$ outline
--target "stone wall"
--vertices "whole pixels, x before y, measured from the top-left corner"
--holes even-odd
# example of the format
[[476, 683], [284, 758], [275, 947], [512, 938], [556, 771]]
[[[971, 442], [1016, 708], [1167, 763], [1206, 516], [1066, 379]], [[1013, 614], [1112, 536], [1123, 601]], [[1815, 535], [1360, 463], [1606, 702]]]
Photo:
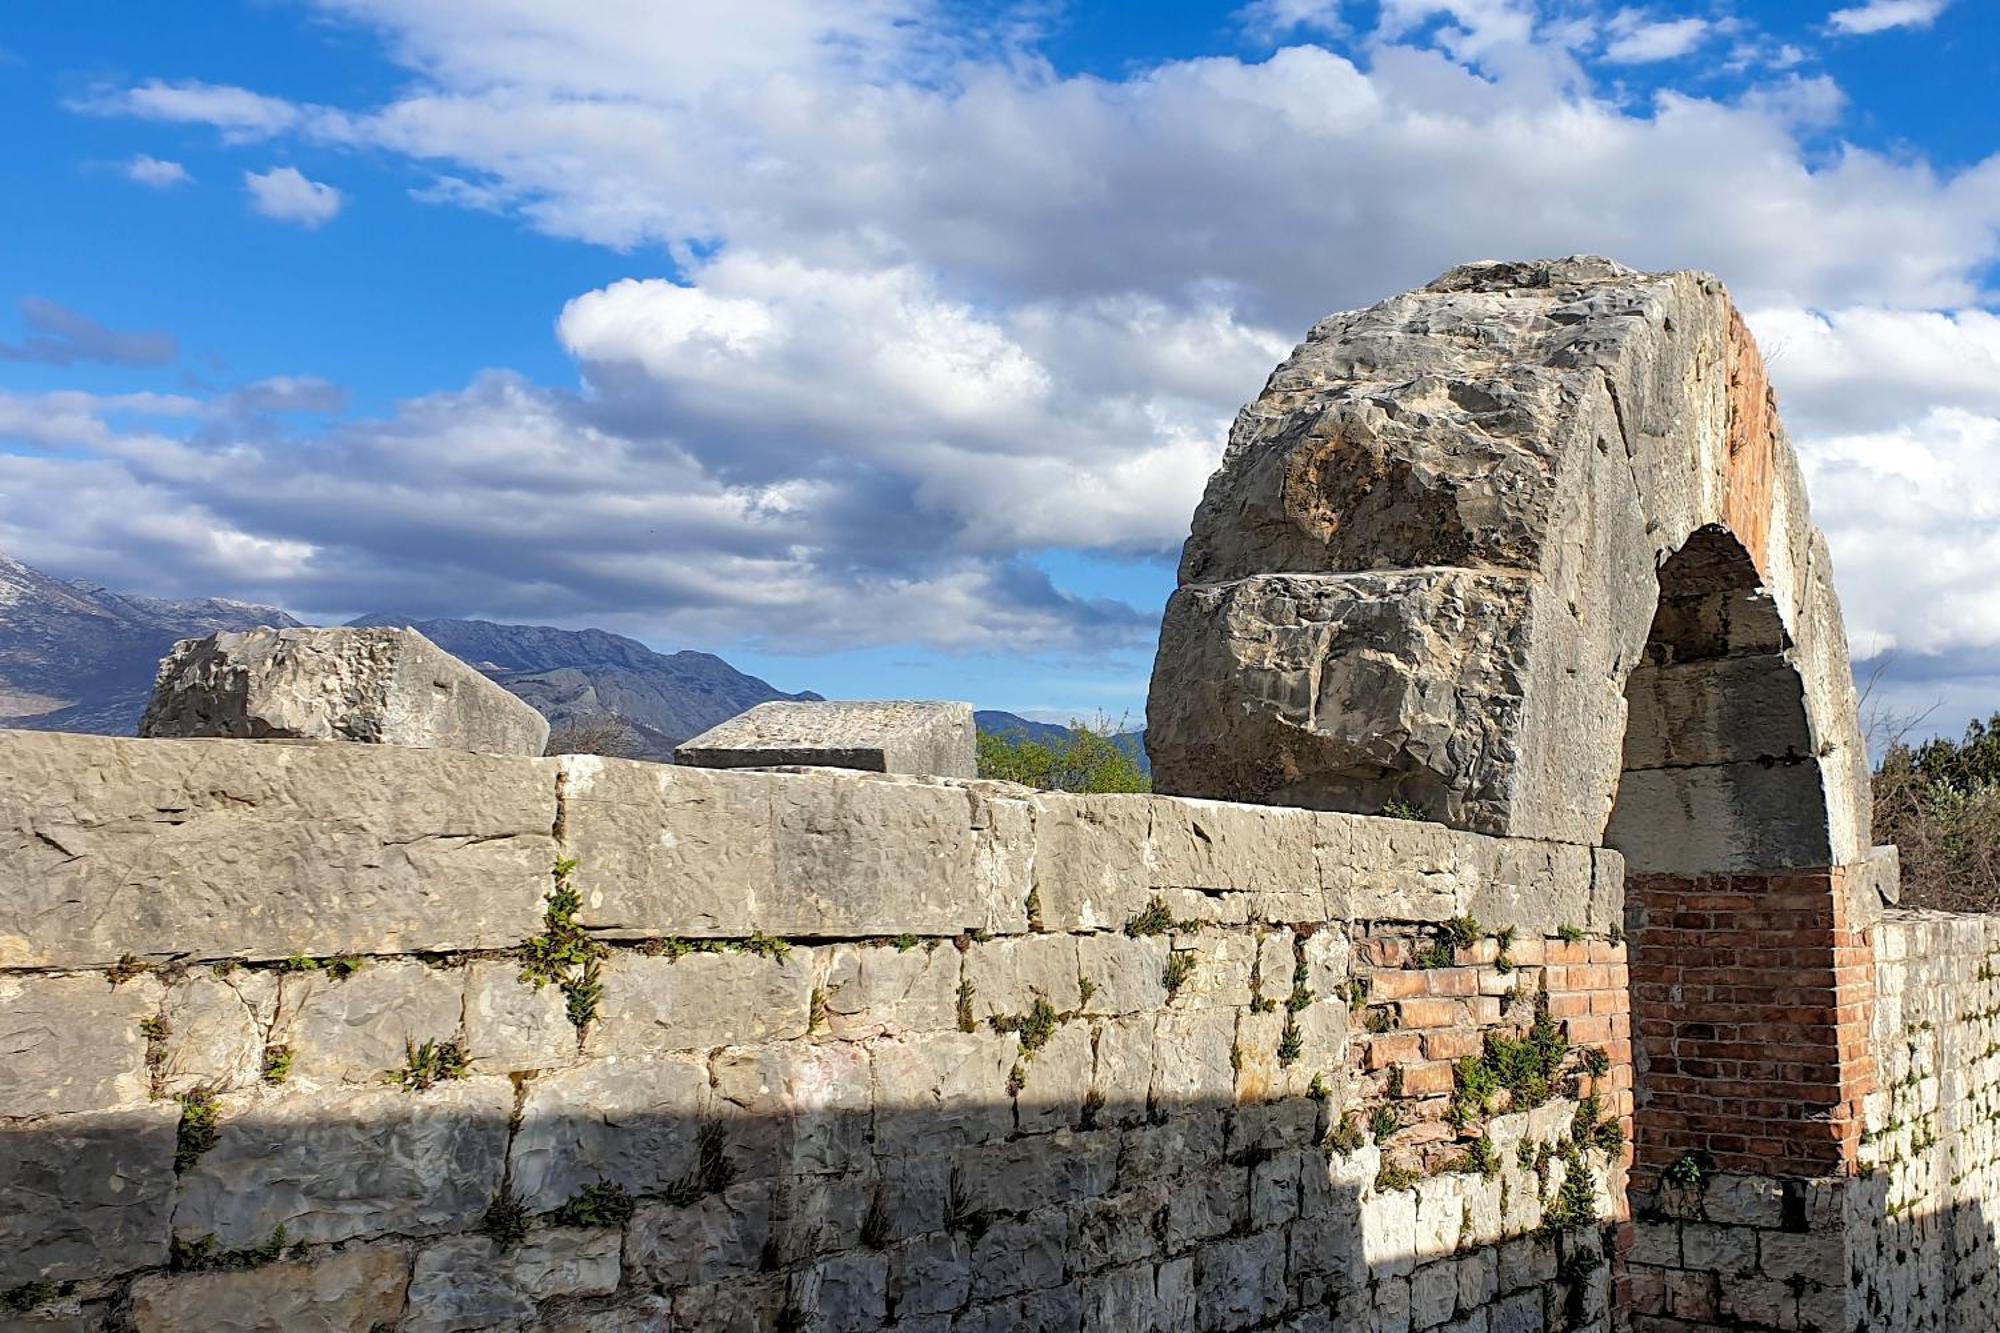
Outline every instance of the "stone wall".
[[1878, 1088], [1867, 1100], [1859, 1179], [1851, 1191], [1849, 1266], [1859, 1312], [1875, 1327], [1972, 1333], [2000, 1327], [2000, 1281], [1996, 1281], [1996, 1238], [2000, 1236], [2000, 917], [1892, 910], [1876, 928], [1876, 981], [1872, 1028]]
[[1043, 796], [1000, 784], [828, 772], [715, 772], [591, 758], [534, 759], [303, 742], [146, 740], [0, 732], [0, 1317], [28, 1329], [1451, 1329], [1458, 1333], [1608, 1328], [1632, 1101], [1617, 854], [1389, 819], [1163, 798]]

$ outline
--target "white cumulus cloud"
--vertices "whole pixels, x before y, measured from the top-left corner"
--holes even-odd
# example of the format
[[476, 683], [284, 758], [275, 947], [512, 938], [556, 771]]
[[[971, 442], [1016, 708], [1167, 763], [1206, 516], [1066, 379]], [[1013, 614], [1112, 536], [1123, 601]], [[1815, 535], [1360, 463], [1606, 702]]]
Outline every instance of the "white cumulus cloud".
[[345, 196], [334, 186], [309, 179], [294, 167], [283, 166], [264, 172], [245, 171], [244, 180], [255, 210], [265, 216], [298, 224], [308, 228], [317, 228], [337, 215], [343, 206]]
[[1651, 63], [1678, 58], [1695, 50], [1709, 34], [1712, 24], [1706, 19], [1692, 17], [1675, 20], [1633, 22], [1614, 29], [1615, 37], [1605, 46], [1604, 59], [1619, 64]]
[[1829, 28], [1836, 33], [1866, 35], [1899, 28], [1930, 26], [1948, 7], [1950, 0], [1869, 0], [1864, 4], [1835, 10], [1828, 17]]
[[158, 159], [145, 154], [137, 154], [127, 162], [123, 169], [128, 178], [139, 184], [162, 189], [189, 183], [194, 179], [182, 164], [175, 161]]

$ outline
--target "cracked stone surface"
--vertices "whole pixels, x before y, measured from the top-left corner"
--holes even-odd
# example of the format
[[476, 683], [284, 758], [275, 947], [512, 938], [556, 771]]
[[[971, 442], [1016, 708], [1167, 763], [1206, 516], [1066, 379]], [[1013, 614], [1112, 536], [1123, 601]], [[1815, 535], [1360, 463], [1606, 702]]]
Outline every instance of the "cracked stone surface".
[[266, 628], [225, 632], [179, 642], [161, 664], [152, 700], [140, 724], [141, 736], [316, 739], [539, 756], [546, 744], [550, 724], [531, 706], [436, 645], [412, 628]]
[[[1149, 702], [1147, 740], [1159, 792], [1366, 813], [1398, 802], [1463, 829], [1582, 843], [1601, 842], [1622, 770], [1627, 678], [1646, 650], [1665, 561], [1705, 529], [1729, 534], [1783, 627], [1782, 688], [1803, 702], [1796, 748], [1806, 775], [1777, 802], [1746, 792], [1751, 818], [1816, 822], [1822, 834], [1795, 851], [1844, 864], [1868, 852], [1867, 770], [1830, 568], [1756, 347], [1720, 282], [1702, 273], [1641, 274], [1604, 258], [1466, 265], [1411, 293], [1320, 321], [1235, 421], [1225, 456], [1194, 517], [1162, 633]], [[1732, 844], [1725, 833], [1711, 869], [1770, 851]]]

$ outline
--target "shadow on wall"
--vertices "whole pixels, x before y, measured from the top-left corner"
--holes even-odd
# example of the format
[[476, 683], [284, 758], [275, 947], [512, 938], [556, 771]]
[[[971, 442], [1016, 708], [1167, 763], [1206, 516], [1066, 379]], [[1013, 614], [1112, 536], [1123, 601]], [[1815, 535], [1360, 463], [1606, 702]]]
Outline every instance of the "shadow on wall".
[[[1328, 1150], [1340, 1124], [1324, 1102], [1107, 1104], [1054, 1090], [1055, 1070], [1033, 1069], [1018, 1097], [945, 1107], [847, 1108], [866, 1081], [811, 1082], [866, 1066], [865, 1051], [832, 1046], [809, 1052], [725, 1050], [626, 1068], [585, 1066], [511, 1080], [476, 1076], [417, 1091], [346, 1092], [344, 1114], [326, 1116], [322, 1099], [271, 1097], [228, 1106], [211, 1134], [180, 1119], [181, 1174], [174, 1175], [176, 1120], [154, 1109], [5, 1133], [11, 1279], [32, 1256], [50, 1276], [7, 1294], [20, 1328], [348, 1328], [1153, 1330], [1393, 1328], [1606, 1329], [1609, 1231], [1593, 1222], [1564, 1232], [1538, 1223], [1565, 1197], [1563, 1160], [1521, 1166], [1516, 1145], [1492, 1174], [1443, 1175], [1392, 1191], [1375, 1187], [1382, 1156], [1372, 1144]], [[1006, 1077], [1013, 1039], [977, 1035], [959, 1042], [945, 1078]], [[749, 1114], [730, 1097], [820, 1101], [784, 1116]], [[926, 1100], [916, 1080], [876, 1089], [887, 1102]], [[877, 1048], [878, 1075], [913, 1056]]]

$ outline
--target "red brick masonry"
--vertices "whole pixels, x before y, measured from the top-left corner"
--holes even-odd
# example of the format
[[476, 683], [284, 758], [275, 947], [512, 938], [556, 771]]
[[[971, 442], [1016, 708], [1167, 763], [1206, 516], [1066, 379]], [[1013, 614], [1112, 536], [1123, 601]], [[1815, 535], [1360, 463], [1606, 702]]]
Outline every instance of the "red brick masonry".
[[1708, 877], [1632, 876], [1627, 880], [1631, 983], [1640, 1094], [1636, 1114], [1635, 1186], [1649, 1190], [1660, 1172], [1687, 1154], [1705, 1154], [1712, 1170], [1769, 1177], [1847, 1175], [1855, 1168], [1863, 1125], [1861, 1101], [1875, 1084], [1869, 1045], [1871, 990], [1871, 933], [1848, 920], [1844, 871], [1833, 868]]

